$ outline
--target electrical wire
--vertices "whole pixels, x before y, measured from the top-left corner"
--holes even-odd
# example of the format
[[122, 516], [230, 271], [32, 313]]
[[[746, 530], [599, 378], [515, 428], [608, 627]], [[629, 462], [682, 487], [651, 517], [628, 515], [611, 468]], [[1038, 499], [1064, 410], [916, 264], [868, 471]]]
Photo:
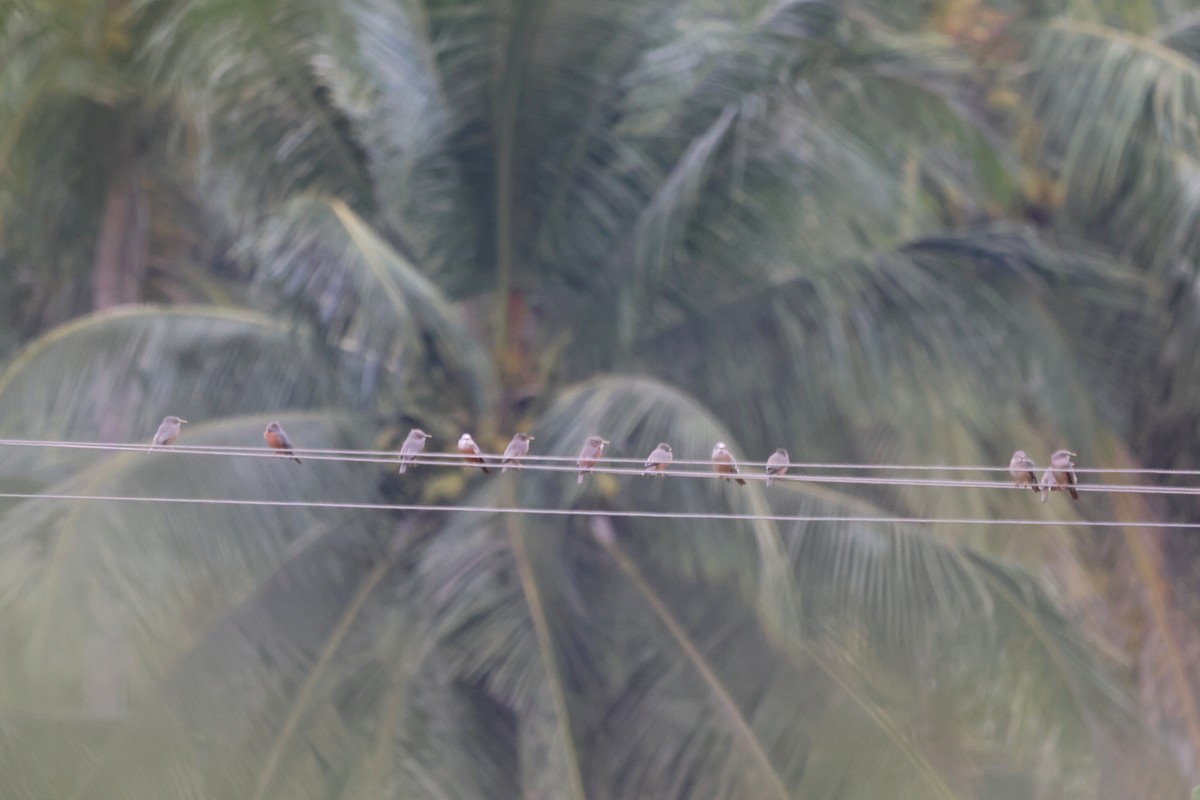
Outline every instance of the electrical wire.
[[1146, 521], [1142, 522], [1024, 519], [940, 518], [919, 517], [757, 514], [633, 511], [594, 509], [559, 509], [457, 505], [401, 504], [299, 500], [270, 500], [226, 498], [149, 497], [145, 496], [14, 493], [0, 493], [0, 498], [79, 501], [284, 507], [448, 513], [520, 514], [546, 516], [724, 520], [733, 521], [764, 521], [810, 523], [854, 523], [877, 524], [1045, 526], [1151, 528], [1200, 528], [1200, 522]]
[[[280, 453], [261, 446], [190, 445], [150, 446], [145, 444], [13, 439], [0, 439], [0, 446], [95, 450], [105, 451], [217, 455], [278, 458]], [[832, 462], [790, 462], [789, 470], [819, 469], [901, 471], [1008, 472], [1009, 466], [856, 464]], [[293, 447], [293, 454], [315, 460], [372, 463], [398, 463], [398, 452], [394, 450], [362, 450], [305, 448]], [[1104, 474], [1200, 476], [1200, 470], [1182, 470], [1143, 468], [1093, 468], [1075, 466], [1076, 474]], [[522, 464], [509, 467], [530, 469], [532, 463], [546, 469], [557, 462], [565, 462], [564, 471], [575, 471], [578, 456], [561, 456], [530, 454], [521, 457]], [[435, 465], [450, 461], [452, 466], [479, 466], [465, 463], [464, 453], [453, 452], [423, 452], [411, 463]], [[709, 459], [674, 459], [667, 474], [713, 477], [712, 473], [685, 473], [673, 468], [680, 466], [712, 467]], [[605, 457], [595, 460], [597, 465], [644, 464], [645, 458], [627, 458]], [[503, 454], [483, 453], [489, 467], [499, 467]], [[766, 461], [738, 461], [738, 467], [763, 469], [768, 465]], [[965, 482], [950, 484], [981, 488], [982, 482]], [[631, 469], [613, 474], [640, 474], [642, 469]], [[742, 473], [739, 477], [750, 477], [754, 473]], [[1007, 485], [1004, 481], [987, 485]], [[783, 476], [775, 479], [784, 480], [789, 476]]]
[[[641, 511], [592, 511], [577, 509], [535, 509], [323, 501], [297, 501], [218, 498], [149, 497], [27, 493], [0, 493], [0, 498], [151, 503], [184, 503], [250, 506], [331, 508], [388, 511], [506, 513], [575, 516], [605, 515], [614, 517], [799, 522], [826, 522], [894, 524], [939, 524], [1056, 525], [1093, 527], [1200, 528], [1200, 523], [1147, 522], [1024, 520], [866, 516], [813, 516]], [[735, 477], [750, 481], [771, 479], [781, 483], [833, 484], [1017, 490], [1024, 491], [1029, 487], [1017, 487], [1010, 481], [813, 474], [801, 472], [806, 469], [901, 470], [1008, 472], [1008, 467], [974, 467], [954, 465], [897, 465], [793, 463], [788, 468], [797, 474], [768, 476], [765, 472], [739, 472]], [[285, 454], [261, 446], [183, 445], [152, 447], [142, 444], [8, 439], [0, 439], [0, 446], [31, 447], [154, 454], [205, 455], [280, 459]], [[374, 463], [395, 466], [400, 459], [395, 451], [293, 448], [292, 454], [316, 461]], [[521, 458], [524, 463], [501, 465], [499, 454], [484, 454], [488, 467], [541, 472], [578, 473], [577, 457], [528, 455]], [[1077, 484], [1074, 488], [1080, 492], [1180, 495], [1200, 495], [1200, 487], [1117, 484]], [[677, 479], [729, 479], [728, 475], [712, 472], [710, 460], [676, 460], [662, 477]], [[405, 460], [410, 467], [423, 466], [480, 469], [460, 452], [430, 452]], [[587, 473], [646, 476], [642, 458], [600, 458]], [[1076, 469], [1078, 473], [1200, 475], [1200, 470]], [[739, 467], [764, 468], [766, 462], [740, 462]], [[679, 469], [698, 464], [703, 470]]]

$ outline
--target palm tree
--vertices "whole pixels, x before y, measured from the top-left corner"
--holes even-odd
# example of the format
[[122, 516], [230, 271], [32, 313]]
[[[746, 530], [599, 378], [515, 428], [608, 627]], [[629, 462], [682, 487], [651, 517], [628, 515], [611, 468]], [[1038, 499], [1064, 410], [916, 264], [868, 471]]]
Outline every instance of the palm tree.
[[[1015, 192], [1011, 155], [999, 144], [967, 55], [950, 41], [859, 8], [812, 1], [737, 5], [545, 2], [162, 3], [137, 2], [135, 64], [192, 134], [194, 182], [250, 279], [246, 308], [130, 309], [91, 315], [31, 342], [0, 377], [0, 429], [11, 438], [141, 440], [168, 411], [194, 420], [190, 443], [255, 443], [267, 418], [279, 418], [301, 447], [388, 445], [416, 423], [445, 443], [467, 428], [492, 450], [519, 424], [533, 426], [541, 453], [573, 453], [587, 433], [603, 432], [617, 454], [643, 455], [662, 439], [695, 458], [721, 438], [749, 459], [786, 443], [806, 461], [1001, 463], [1015, 443], [1062, 437], [1120, 453], [1123, 433], [1096, 399], [1119, 395], [1120, 378], [1069, 327], [1076, 319], [1111, 325], [1142, 309], [1147, 284], [1106, 250], [990, 215]], [[639, 481], [599, 476], [582, 489], [553, 472], [485, 477], [423, 468], [402, 479], [362, 464], [7, 448], [0, 456], [0, 485], [51, 494], [389, 502], [461, 500], [467, 506], [602, 509], [595, 518], [99, 501], [11, 500], [0, 523], [0, 577], [4, 778], [15, 796], [498, 797], [1124, 796], [1127, 786], [1177, 788], [1104, 665], [1026, 567], [1066, 537], [1055, 530], [1041, 547], [946, 525], [644, 519], [627, 513], [650, 509], [820, 516], [1028, 516], [1008, 492], [949, 492], [899, 486], [859, 492], [794, 482], [773, 492], [695, 480]]]

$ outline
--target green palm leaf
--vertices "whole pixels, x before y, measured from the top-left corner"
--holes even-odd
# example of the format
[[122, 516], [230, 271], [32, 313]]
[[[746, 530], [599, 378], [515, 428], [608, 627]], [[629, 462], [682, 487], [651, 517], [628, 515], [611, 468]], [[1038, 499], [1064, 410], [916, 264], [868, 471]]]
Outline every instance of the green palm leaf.
[[[475, 419], [483, 414], [492, 403], [493, 376], [484, 352], [465, 327], [459, 312], [448, 304], [436, 287], [345, 204], [308, 198], [295, 201], [261, 231], [255, 241], [265, 284], [311, 307], [314, 320], [341, 355], [341, 360], [364, 396], [377, 396], [382, 387], [390, 389], [382, 398], [385, 412], [405, 412], [416, 417], [449, 409], [469, 409]], [[389, 405], [394, 401], [404, 404], [398, 409]]]
[[[135, 692], [143, 681], [152, 681], [195, 640], [193, 626], [179, 626], [186, 618], [203, 630], [231, 602], [244, 602], [297, 546], [298, 556], [335, 531], [360, 550], [373, 537], [367, 520], [334, 525], [346, 512], [325, 513], [303, 507], [255, 510], [252, 506], [81, 501], [29, 500], [13, 508], [6, 514], [4, 546], [11, 554], [4, 578], [12, 633], [28, 643], [23, 652], [28, 697], [38, 696], [54, 680], [77, 680], [86, 663], [80, 654], [49, 645], [56, 641], [83, 642], [80, 632], [106, 621], [92, 619], [87, 610], [95, 605], [111, 612], [115, 635], [129, 647], [130, 684]], [[298, 465], [286, 459], [130, 452], [113, 456], [61, 486], [63, 493], [255, 500], [327, 499], [336, 502], [363, 502], [375, 496], [354, 465], [315, 461]], [[343, 447], [362, 440], [352, 434], [353, 418], [326, 413], [281, 415], [298, 446]], [[254, 418], [199, 425], [192, 438], [199, 444], [242, 444], [261, 436], [262, 419]], [[144, 568], [149, 560], [157, 565], [152, 571]]]
[[[176, 414], [195, 424], [209, 418], [253, 412], [273, 415], [284, 409], [320, 407], [331, 404], [339, 394], [318, 351], [296, 336], [294, 329], [253, 311], [205, 309], [163, 309], [143, 307], [96, 314], [55, 330], [26, 346], [0, 376], [1, 431], [10, 438], [149, 443], [163, 415]], [[0, 455], [0, 474], [8, 486], [31, 486], [59, 479], [104, 457], [100, 451], [6, 448]], [[261, 431], [250, 443], [261, 442]]]

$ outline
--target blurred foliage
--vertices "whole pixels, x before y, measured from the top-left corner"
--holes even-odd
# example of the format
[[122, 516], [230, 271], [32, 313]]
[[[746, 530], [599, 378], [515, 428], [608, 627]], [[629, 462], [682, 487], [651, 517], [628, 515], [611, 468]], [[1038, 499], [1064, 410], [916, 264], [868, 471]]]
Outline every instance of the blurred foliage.
[[[281, 420], [298, 447], [394, 448], [413, 425], [432, 432], [439, 450], [465, 430], [497, 452], [516, 428], [535, 432], [535, 452], [573, 455], [588, 433], [603, 433], [613, 455], [638, 457], [669, 440], [678, 458], [704, 458], [718, 438], [752, 461], [785, 444], [796, 461], [1002, 465], [1018, 446], [1038, 459], [1069, 443], [1083, 465], [1200, 468], [1196, 165], [1200, 163], [1200, 9], [1187, 0], [683, 1], [485, 0], [16, 0], [0, 5], [0, 359], [0, 436], [145, 442], [167, 412], [187, 417], [186, 443], [257, 446], [267, 420]], [[0, 508], [0, 791], [5, 798], [713, 797], [1077, 798], [1181, 795], [1200, 764], [1200, 550], [1186, 534], [940, 526], [539, 516], [6, 498]], [[1087, 496], [1077, 507], [1010, 491], [750, 483], [504, 474], [418, 468], [403, 476], [367, 463], [2, 448], [0, 492], [372, 502], [455, 501], [477, 506], [793, 514], [1195, 521], [1195, 503]]]

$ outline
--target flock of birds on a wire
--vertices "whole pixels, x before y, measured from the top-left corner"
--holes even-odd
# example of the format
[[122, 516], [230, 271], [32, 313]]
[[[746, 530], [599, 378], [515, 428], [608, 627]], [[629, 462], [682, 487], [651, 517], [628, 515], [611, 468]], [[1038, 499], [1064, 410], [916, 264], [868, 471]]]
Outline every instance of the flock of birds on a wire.
[[[1078, 500], [1077, 479], [1072, 458], [1078, 454], [1061, 448], [1052, 454], [1050, 464], [1039, 481], [1034, 463], [1024, 451], [1017, 450], [1010, 460], [1009, 473], [1017, 487], [1027, 487], [1040, 494], [1043, 503], [1053, 491], [1067, 491], [1073, 499]], [[711, 455], [712, 470], [726, 480], [745, 486], [737, 461], [724, 442], [716, 442]], [[582, 484], [588, 472], [592, 472], [610, 441], [593, 434], [587, 438], [577, 460], [578, 474], [577, 483]], [[399, 473], [404, 474], [422, 453], [426, 442], [433, 437], [419, 428], [413, 428], [399, 449]], [[527, 433], [517, 432], [509, 443], [500, 459], [501, 472], [520, 464], [535, 437]], [[301, 463], [294, 453], [290, 438], [279, 423], [272, 421], [266, 427], [263, 436], [268, 446], [280, 454]], [[660, 442], [648, 456], [644, 465], [644, 474], [664, 475], [674, 459], [670, 443]], [[186, 421], [176, 416], [166, 416], [156, 432], [150, 449], [169, 446], [177, 440]], [[458, 451], [487, 475], [492, 466], [470, 434], [464, 432], [457, 443]], [[787, 449], [777, 448], [766, 462], [766, 485], [771, 486], [775, 478], [785, 475], [791, 465]]]

